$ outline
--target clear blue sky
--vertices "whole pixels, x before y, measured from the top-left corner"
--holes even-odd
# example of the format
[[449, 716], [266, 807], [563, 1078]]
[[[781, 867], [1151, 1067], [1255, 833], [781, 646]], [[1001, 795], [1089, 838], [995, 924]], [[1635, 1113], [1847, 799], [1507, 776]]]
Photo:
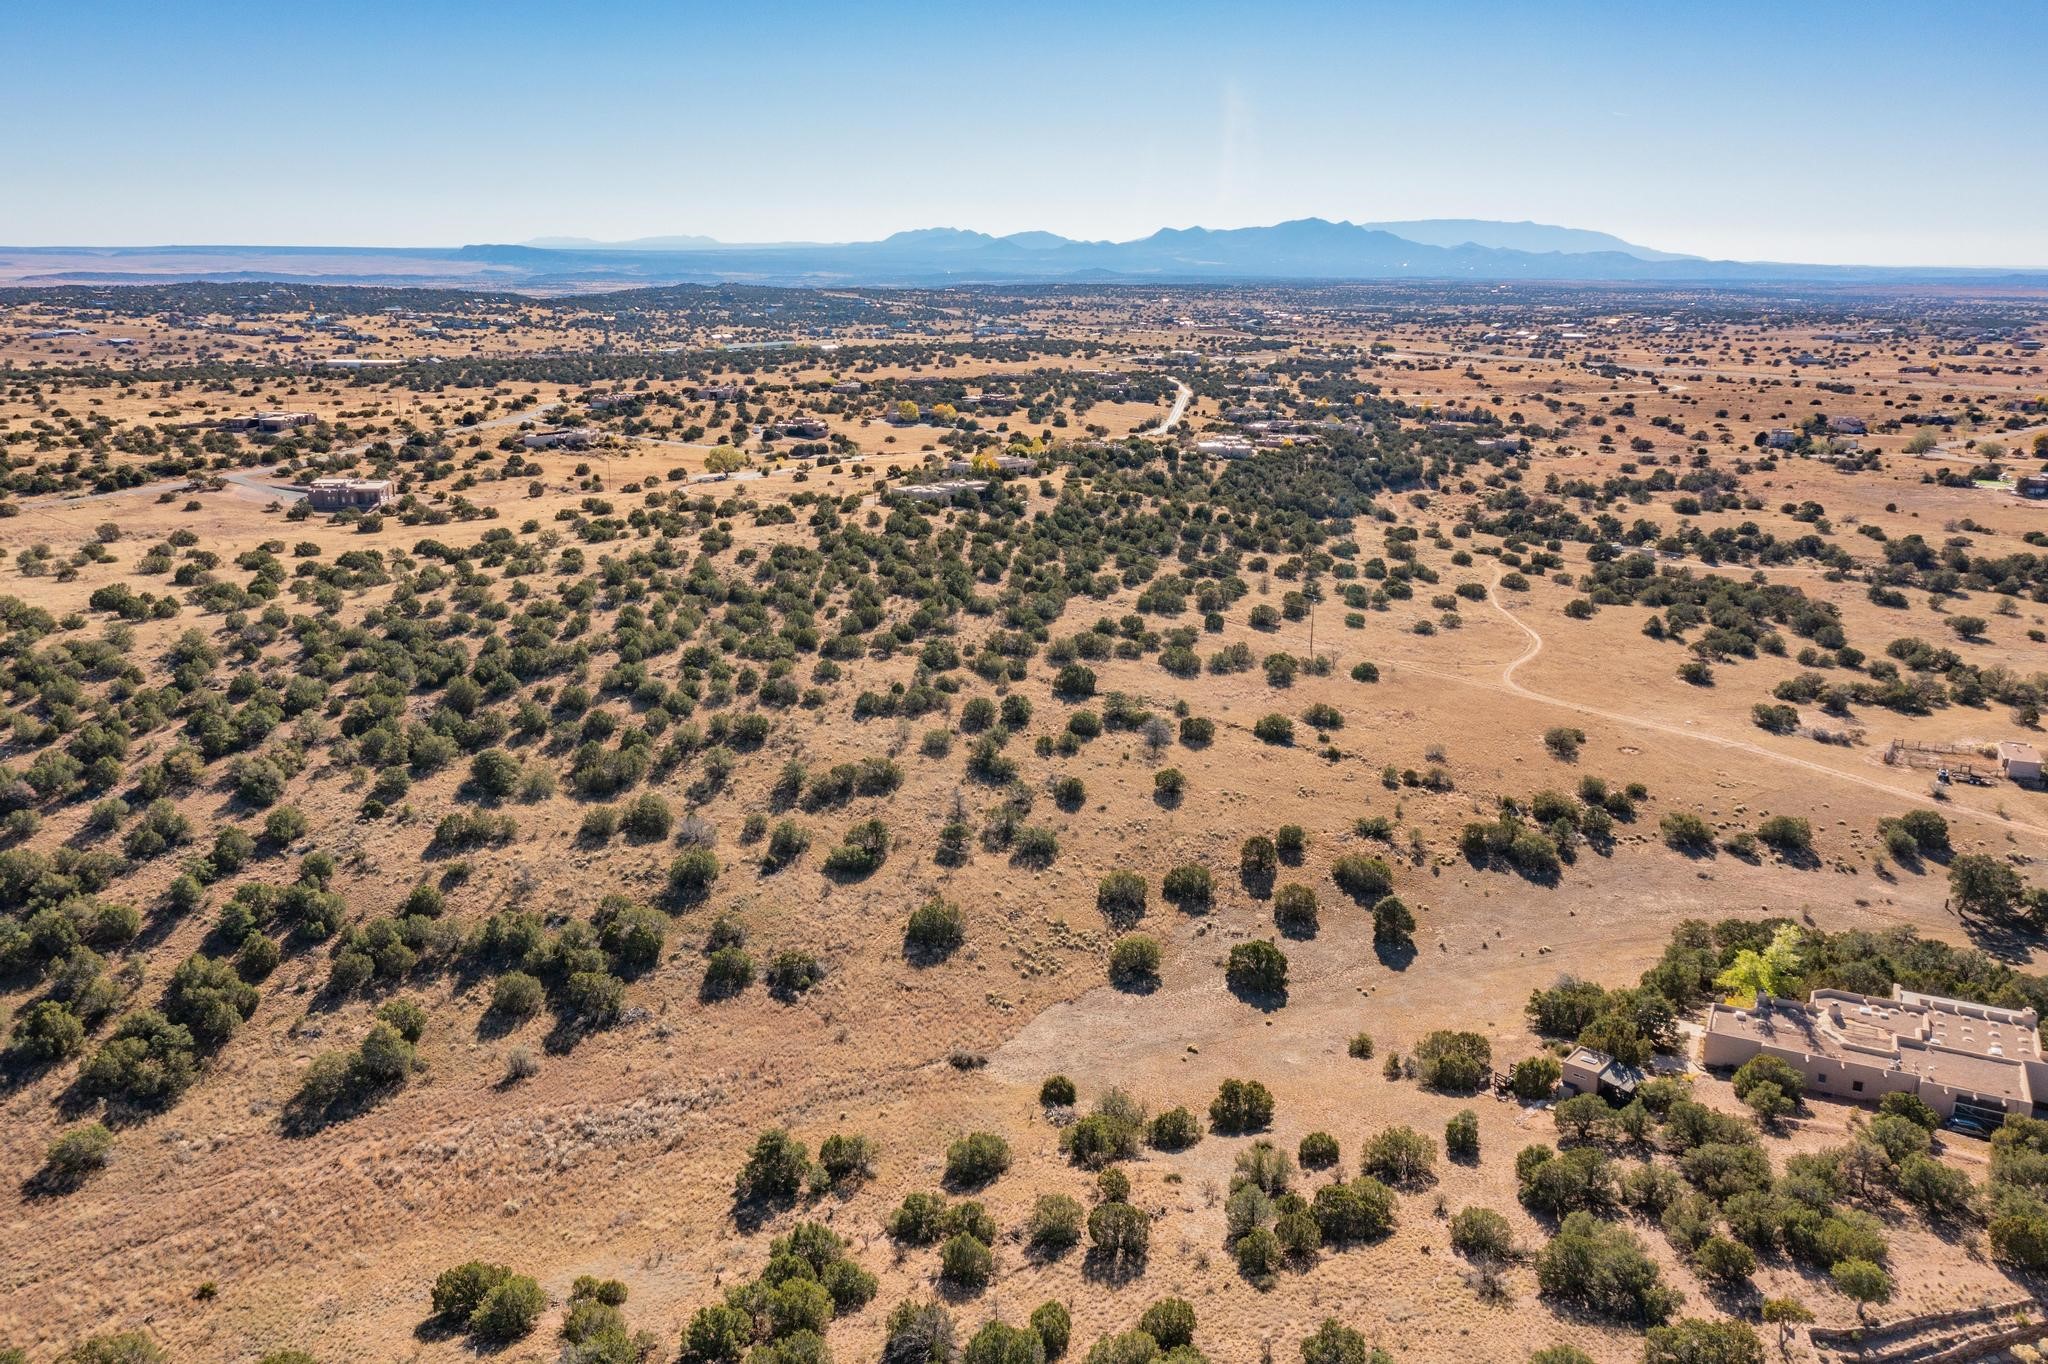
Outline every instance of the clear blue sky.
[[205, 243], [407, 245], [702, 232], [728, 241], [864, 239], [929, 225], [1126, 238], [1167, 226], [1241, 226], [1312, 215], [1335, 218], [1494, 217], [1602, 228], [1655, 247], [1729, 257], [1859, 263], [2048, 266], [2048, 141], [2041, 112], [2048, 4], [1636, 0], [1632, 3], [1130, 3], [592, 3], [14, 0], [0, 17], [0, 241], [11, 245]]

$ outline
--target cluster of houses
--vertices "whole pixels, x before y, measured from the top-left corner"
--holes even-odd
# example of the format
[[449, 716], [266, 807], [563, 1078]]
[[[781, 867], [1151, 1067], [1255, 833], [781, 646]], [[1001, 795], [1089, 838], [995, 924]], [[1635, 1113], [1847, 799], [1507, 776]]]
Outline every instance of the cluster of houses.
[[[1851, 437], [1862, 436], [1868, 433], [1867, 423], [1863, 418], [1854, 416], [1832, 416], [1827, 419], [1826, 428], [1830, 435], [1838, 437]], [[1771, 449], [1791, 449], [1797, 446], [1803, 434], [1798, 428], [1771, 428], [1765, 435], [1762, 445]], [[1837, 442], [1854, 448], [1855, 441]]]

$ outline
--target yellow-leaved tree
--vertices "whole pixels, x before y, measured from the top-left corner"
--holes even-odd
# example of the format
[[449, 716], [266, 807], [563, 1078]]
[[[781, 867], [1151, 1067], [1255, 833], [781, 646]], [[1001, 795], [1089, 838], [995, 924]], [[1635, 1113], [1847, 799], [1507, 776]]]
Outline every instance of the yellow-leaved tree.
[[1716, 987], [1726, 992], [1727, 1002], [1738, 1007], [1751, 1007], [1760, 994], [1782, 995], [1799, 979], [1802, 934], [1796, 926], [1786, 923], [1777, 929], [1768, 945], [1760, 951], [1746, 948], [1740, 951], [1731, 963], [1716, 979]]

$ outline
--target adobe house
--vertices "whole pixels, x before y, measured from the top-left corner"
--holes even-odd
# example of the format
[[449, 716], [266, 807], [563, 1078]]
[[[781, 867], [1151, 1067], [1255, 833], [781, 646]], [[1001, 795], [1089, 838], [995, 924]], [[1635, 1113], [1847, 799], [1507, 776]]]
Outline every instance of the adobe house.
[[308, 500], [314, 511], [335, 512], [350, 510], [376, 510], [388, 505], [394, 498], [392, 481], [332, 477], [316, 479], [309, 485]]
[[1946, 1120], [1978, 1130], [1995, 1130], [2009, 1113], [2037, 1116], [2036, 1093], [2048, 1098], [2048, 1064], [2041, 1057], [2037, 1015], [2033, 1009], [2008, 1009], [1908, 991], [1895, 984], [1888, 999], [1831, 989], [1814, 990], [1805, 1003], [1764, 995], [1750, 1008], [1710, 1005], [1702, 1039], [1702, 1062], [1709, 1067], [1738, 1067], [1759, 1053], [1780, 1057], [1802, 1075], [1808, 1092], [1873, 1104], [1892, 1091], [1916, 1094]]

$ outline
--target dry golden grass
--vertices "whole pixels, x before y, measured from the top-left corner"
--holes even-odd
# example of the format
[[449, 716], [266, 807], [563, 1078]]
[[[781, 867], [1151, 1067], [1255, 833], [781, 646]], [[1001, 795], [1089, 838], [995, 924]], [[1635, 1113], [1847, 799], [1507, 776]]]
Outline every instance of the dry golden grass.
[[[957, 1308], [966, 1327], [1057, 1297], [1073, 1305], [1078, 1349], [1170, 1292], [1193, 1301], [1212, 1360], [1288, 1359], [1322, 1316], [1338, 1315], [1405, 1360], [1513, 1360], [1539, 1345], [1570, 1340], [1606, 1364], [1639, 1357], [1637, 1333], [1551, 1315], [1523, 1264], [1492, 1299], [1449, 1248], [1444, 1211], [1480, 1202], [1506, 1212], [1529, 1247], [1543, 1231], [1514, 1201], [1513, 1152], [1552, 1133], [1540, 1109], [1425, 1094], [1344, 1053], [1357, 1030], [1401, 1051], [1433, 1027], [1472, 1027], [1506, 1061], [1535, 1049], [1521, 1003], [1561, 974], [1632, 982], [1683, 918], [1786, 913], [1823, 928], [1907, 926], [1960, 943], [1938, 873], [1876, 872], [1875, 822], [1927, 797], [1925, 782], [1876, 761], [1889, 738], [1990, 741], [2013, 732], [2002, 711], [1869, 712], [1856, 748], [1761, 733], [1748, 708], [1798, 665], [1769, 656], [1729, 667], [1704, 691], [1672, 675], [1682, 651], [1640, 637], [1640, 609], [1566, 619], [1571, 589], [1541, 581], [1461, 608], [1462, 628], [1419, 637], [1428, 591], [1348, 630], [1336, 602], [1319, 612], [1316, 643], [1338, 666], [1278, 692], [1257, 672], [1177, 683], [1150, 661], [1099, 664], [1100, 684], [1216, 719], [1214, 745], [1150, 755], [1136, 734], [1106, 734], [1066, 761], [1014, 749], [1028, 786], [1071, 772], [1089, 791], [1081, 812], [1033, 811], [1060, 834], [1059, 859], [1039, 872], [984, 851], [956, 871], [933, 864], [935, 837], [963, 786], [958, 763], [918, 757], [919, 722], [850, 719], [853, 693], [909, 677], [910, 662], [865, 663], [823, 712], [794, 711], [700, 814], [719, 826], [726, 868], [709, 903], [679, 916], [662, 964], [630, 989], [631, 1021], [550, 1054], [545, 1019], [500, 1036], [482, 1023], [489, 985], [446, 978], [412, 991], [431, 1011], [423, 1074], [388, 1103], [309, 1137], [282, 1136], [278, 1111], [313, 1054], [361, 1035], [369, 1002], [323, 1003], [324, 956], [288, 956], [253, 1018], [175, 1111], [124, 1132], [108, 1170], [64, 1199], [12, 1194], [0, 1282], [0, 1337], [45, 1358], [92, 1329], [144, 1326], [183, 1359], [243, 1362], [292, 1344], [330, 1361], [457, 1360], [463, 1344], [416, 1335], [437, 1270], [478, 1255], [536, 1274], [558, 1305], [580, 1273], [625, 1279], [631, 1320], [672, 1344], [691, 1312], [760, 1267], [775, 1229], [735, 1230], [730, 1183], [756, 1130], [783, 1123], [807, 1142], [858, 1130], [882, 1143], [880, 1168], [861, 1192], [816, 1206], [883, 1282], [876, 1302], [830, 1331], [839, 1359], [874, 1358], [889, 1305], [933, 1286], [935, 1251], [895, 1252], [882, 1221], [905, 1192], [937, 1187], [947, 1142], [976, 1128], [1006, 1133], [1018, 1164], [983, 1196], [1005, 1232], [993, 1286]], [[1157, 1215], [1148, 1272], [1125, 1285], [1085, 1280], [1078, 1257], [1034, 1264], [1014, 1235], [1040, 1192], [1088, 1193], [1034, 1101], [1041, 1078], [1072, 1074], [1086, 1100], [1115, 1084], [1159, 1107], [1203, 1107], [1225, 1076], [1261, 1078], [1278, 1097], [1275, 1141], [1329, 1129], [1352, 1165], [1361, 1138], [1395, 1121], [1434, 1133], [1460, 1107], [1479, 1112], [1483, 1158], [1402, 1199], [1398, 1233], [1255, 1290], [1224, 1251], [1221, 1196], [1242, 1138], [1136, 1161], [1133, 1200]], [[424, 532], [390, 523], [372, 537], [315, 520], [288, 526], [263, 494], [233, 487], [197, 495], [40, 499], [0, 526], [5, 561], [38, 540], [67, 550], [107, 519], [122, 527], [115, 560], [65, 581], [8, 574], [4, 589], [63, 614], [176, 526], [227, 557], [271, 539], [406, 549]], [[1937, 536], [1966, 516], [1979, 546], [2016, 550], [2042, 509], [2001, 494], [1921, 485], [1919, 462], [1893, 454], [1875, 475], [1790, 460], [1744, 481], [1767, 505], [1751, 519], [1783, 537], [1803, 532], [1776, 504], [1818, 499], [1853, 553], [1874, 550], [1852, 524]], [[514, 807], [521, 834], [450, 898], [464, 918], [513, 905], [584, 919], [607, 891], [655, 897], [671, 848], [577, 843], [578, 802]], [[1463, 822], [1585, 772], [1648, 785], [1652, 800], [1608, 855], [1584, 852], [1555, 889], [1472, 867], [1456, 854]], [[358, 823], [361, 777], [315, 765], [290, 784], [356, 916], [389, 910], [421, 874], [421, 848], [460, 779], [448, 772], [414, 786], [411, 815]], [[1314, 940], [1292, 944], [1288, 1005], [1262, 1012], [1224, 990], [1219, 963], [1233, 941], [1272, 935], [1271, 906], [1236, 883], [1237, 843], [1288, 822], [1309, 830], [1307, 862], [1281, 876], [1317, 886], [1324, 917]], [[813, 817], [810, 856], [771, 876], [736, 838], [775, 770], [791, 755], [812, 764], [892, 753], [908, 775], [896, 794]], [[1715, 461], [1754, 455], [1746, 435], [1793, 399], [1746, 389], [1726, 402], [1698, 375], [1686, 395], [1508, 359], [1478, 369], [1512, 406], [1546, 392], [1600, 410], [1633, 394], [1641, 417], [1749, 411]], [[1373, 953], [1369, 919], [1328, 882], [1331, 859], [1366, 847], [1351, 829], [1365, 814], [1396, 814], [1420, 849], [1400, 863], [1399, 887], [1420, 918], [1415, 962], [1392, 970]], [[697, 943], [719, 913], [742, 918], [760, 947], [815, 950], [829, 973], [802, 1001], [699, 1001]], [[548, 491], [530, 500], [523, 479], [470, 490], [502, 518], [435, 528], [452, 545], [578, 502], [571, 466], [589, 462], [609, 487], [702, 467], [702, 452], [641, 444], [604, 454], [543, 456]], [[1980, 1253], [1904, 1221], [1892, 1229], [1897, 1316], [2010, 1296], [2014, 1285]], [[1156, 888], [1146, 925], [1167, 948], [1160, 989], [1141, 998], [1108, 987], [1096, 878], [1117, 866], [1145, 871]], [[1654, 836], [1659, 812], [1696, 809], [1732, 834], [1780, 811], [1814, 820], [1820, 866], [1680, 857]], [[1952, 793], [1958, 848], [2048, 857], [2048, 796], [2002, 787]], [[1923, 594], [1899, 612], [1803, 569], [1780, 573], [1841, 608], [1850, 639], [1875, 655], [1893, 635], [1948, 636]], [[61, 1072], [0, 1095], [0, 1165], [26, 1176], [60, 1127]], [[902, 960], [903, 918], [932, 893], [966, 909], [968, 946], [949, 962], [919, 969]], [[1254, 719], [1319, 701], [1345, 713], [1337, 761], [1252, 739]], [[838, 831], [876, 812], [900, 841], [878, 874], [841, 886], [816, 870]], [[1975, 663], [2041, 670], [2040, 609], [2027, 602], [1964, 651]], [[1217, 905], [1192, 917], [1158, 901], [1157, 875], [1186, 860], [1217, 873]], [[1382, 375], [1400, 394], [1462, 404], [1481, 392], [1458, 365]], [[913, 464], [928, 433], [836, 423], [877, 466]], [[361, 410], [361, 392], [282, 381], [233, 402]], [[1796, 1293], [1835, 1325], [1854, 1317], [1848, 1302], [1780, 1265], [1758, 1275], [1765, 1294]], [[1838, 1142], [1858, 1111], [1823, 1101], [1772, 1154]], [[847, 469], [724, 486], [770, 504], [800, 489], [862, 487]], [[1612, 468], [1578, 432], [1574, 454], [1538, 449], [1529, 482]], [[149, 989], [204, 938], [202, 914], [147, 947]], [[1425, 766], [1440, 751], [1454, 791], [1386, 790], [1379, 768]], [[1222, 640], [1306, 653], [1303, 625], [1263, 636], [1234, 617]], [[1713, 1301], [1651, 1227], [1640, 1230], [1696, 1310]], [[447, 397], [377, 394], [388, 415], [452, 419]], [[1449, 524], [1470, 500], [1454, 491], [1400, 510], [1403, 522]], [[1068, 712], [1034, 670], [1030, 734], [1052, 732]], [[135, 657], [156, 659], [192, 613], [136, 627]], [[124, 883], [123, 895], [151, 904], [175, 871], [166, 858]], [[1541, 735], [1562, 722], [1587, 732], [1575, 764], [1550, 757]], [[1159, 416], [1135, 403], [1088, 414], [1120, 435]], [[1189, 779], [1179, 805], [1154, 802], [1151, 773], [1169, 762]], [[553, 1358], [554, 1313], [506, 1361]], [[501, 1083], [513, 1047], [542, 1055], [536, 1077]], [[137, 391], [103, 409], [130, 422], [164, 402]], [[204, 791], [182, 802], [202, 828], [218, 817], [222, 796]], [[77, 835], [80, 809], [48, 820], [38, 847]], [[1948, 1136], [1947, 1155], [1981, 1174], [1982, 1144]], [[1444, 583], [1492, 579], [1428, 552]], [[791, 535], [738, 520], [741, 549]], [[1377, 686], [1348, 680], [1359, 659], [1381, 664]], [[1700, 1093], [1732, 1109], [1726, 1084], [1702, 1077]], [[1765, 365], [1728, 365], [1729, 376], [1783, 376]], [[1365, 553], [1380, 552], [1380, 529], [1360, 522]], [[1384, 337], [1418, 353], [1430, 336]]]

